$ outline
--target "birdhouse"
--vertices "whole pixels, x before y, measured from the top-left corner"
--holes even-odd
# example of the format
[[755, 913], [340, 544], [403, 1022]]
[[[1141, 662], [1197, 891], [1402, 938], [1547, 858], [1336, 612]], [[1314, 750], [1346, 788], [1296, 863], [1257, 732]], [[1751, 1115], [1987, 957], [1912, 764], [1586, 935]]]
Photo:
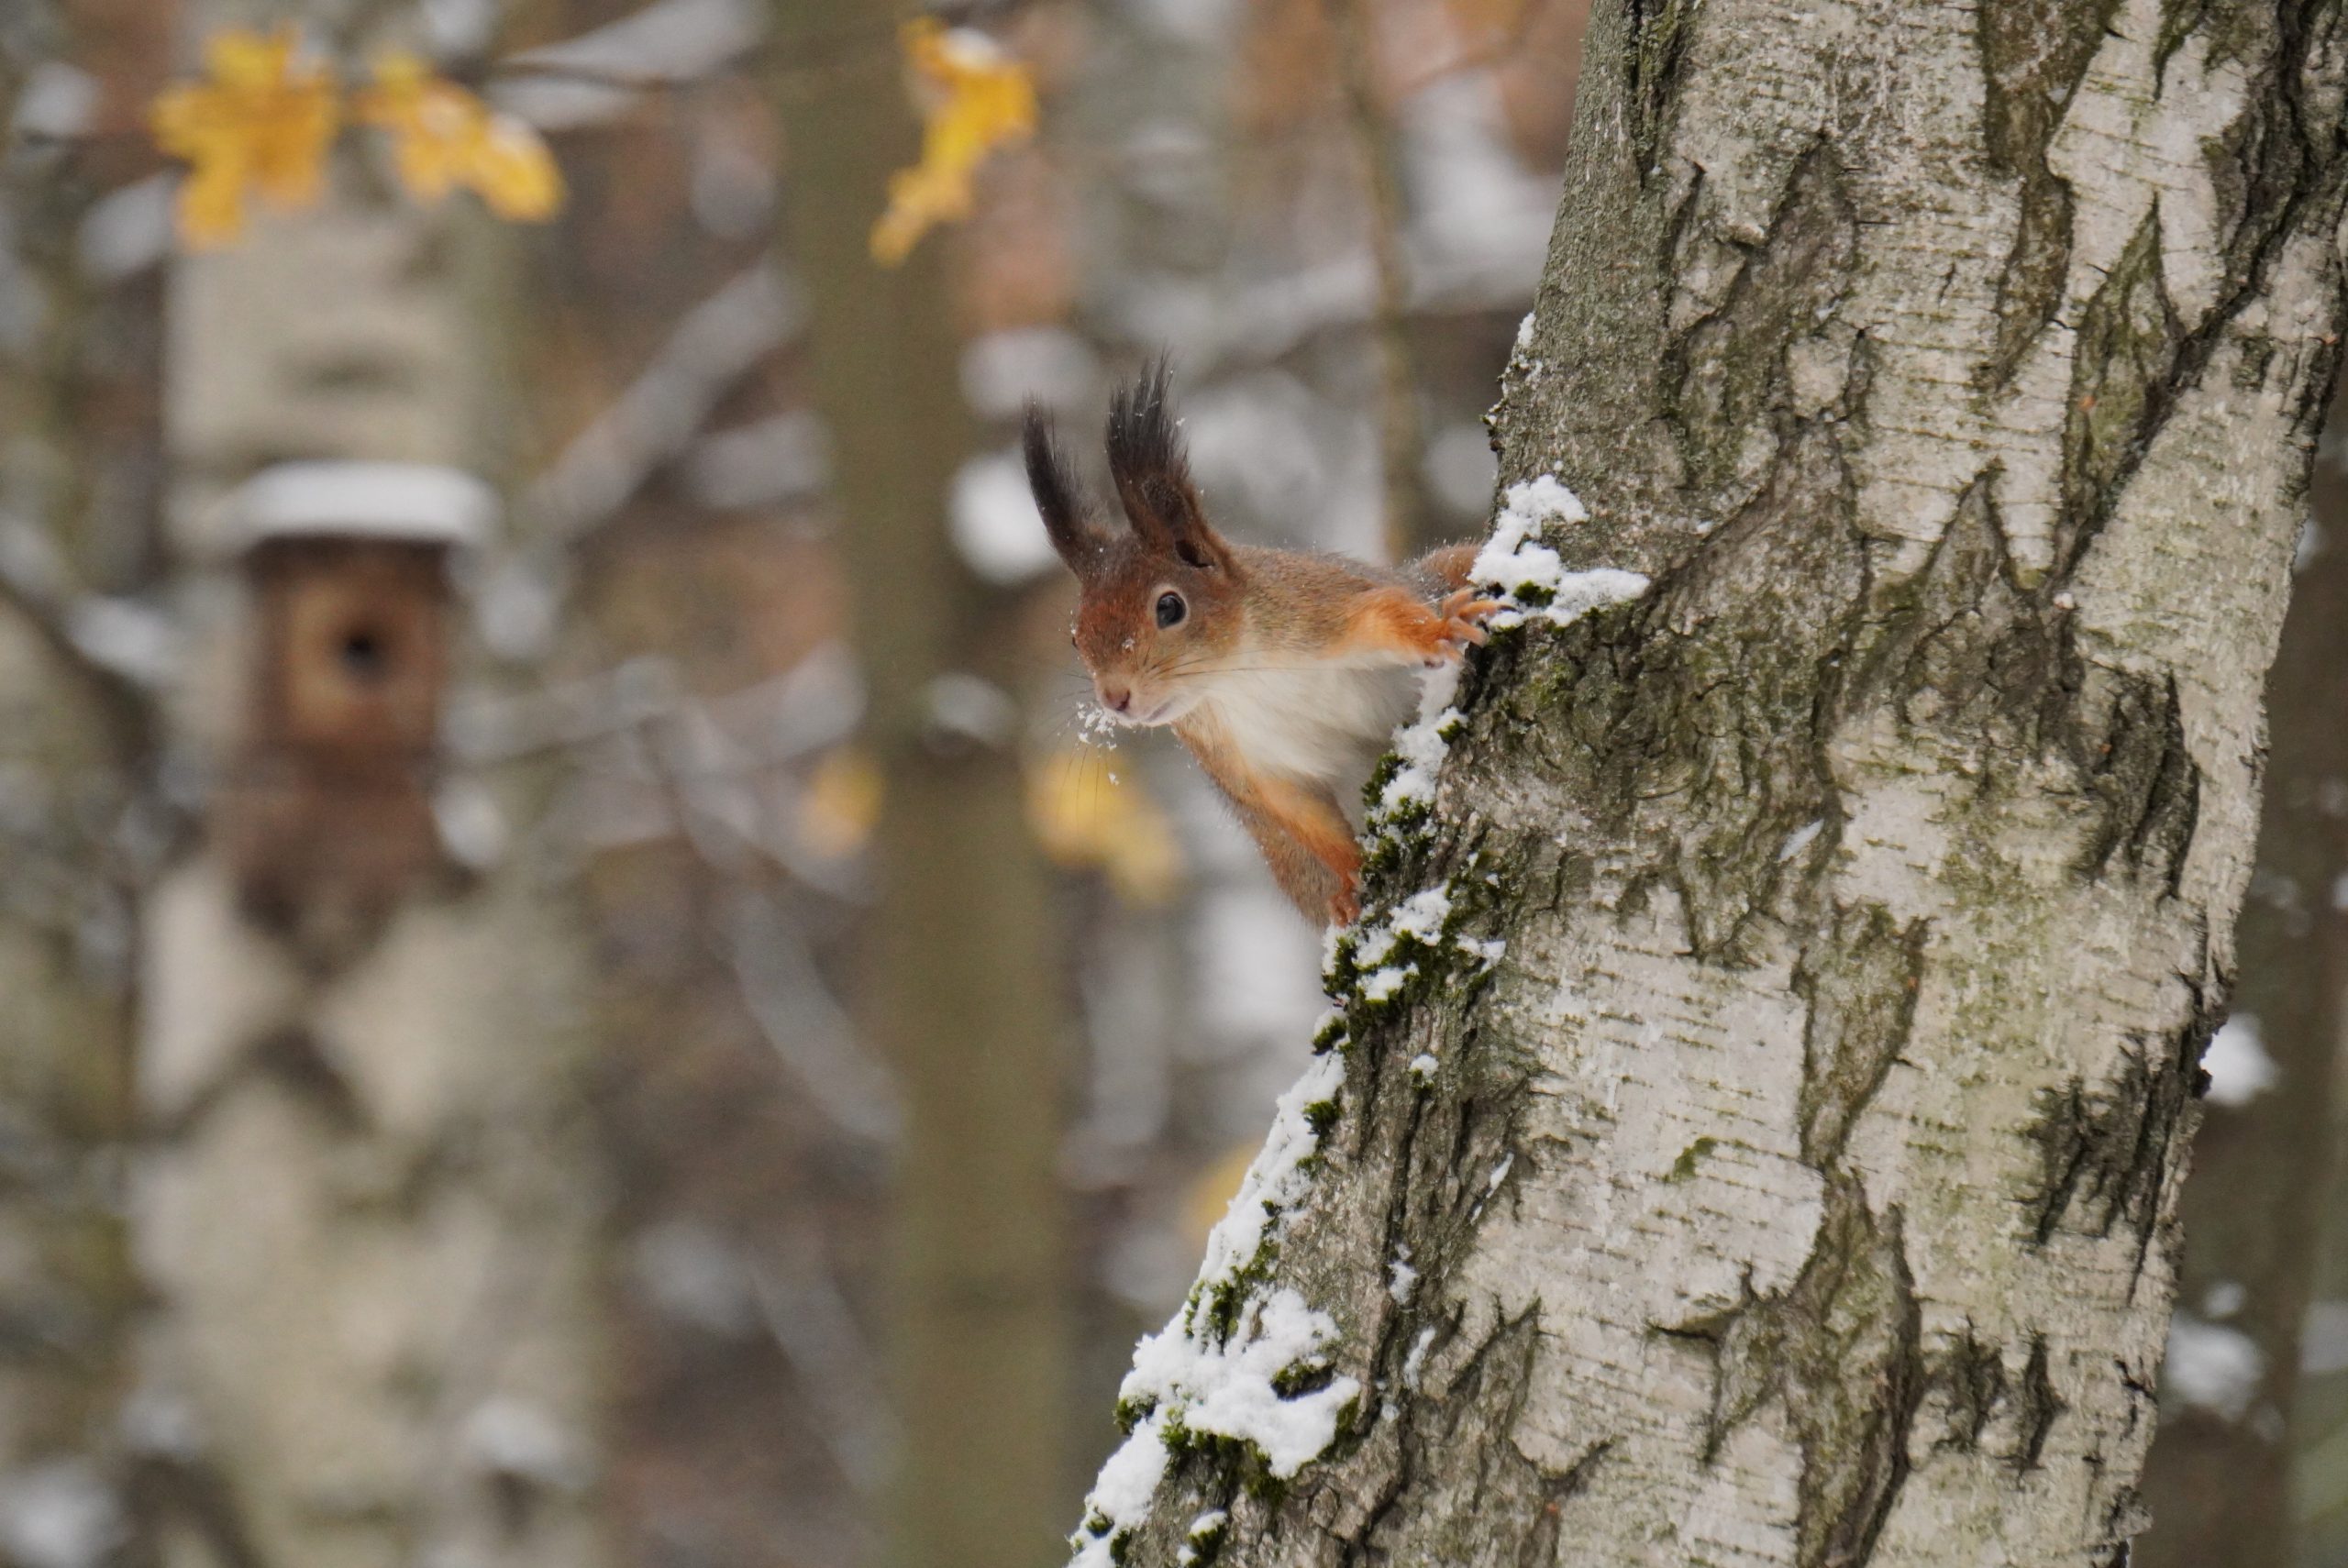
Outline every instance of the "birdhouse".
[[261, 472], [230, 500], [249, 594], [249, 668], [234, 756], [216, 803], [215, 828], [248, 914], [268, 926], [315, 934], [370, 932], [397, 902], [447, 870], [432, 808], [440, 711], [447, 679], [452, 617], [451, 554], [482, 540], [495, 518], [495, 499], [481, 481], [453, 469], [425, 465], [339, 461], [282, 464]]

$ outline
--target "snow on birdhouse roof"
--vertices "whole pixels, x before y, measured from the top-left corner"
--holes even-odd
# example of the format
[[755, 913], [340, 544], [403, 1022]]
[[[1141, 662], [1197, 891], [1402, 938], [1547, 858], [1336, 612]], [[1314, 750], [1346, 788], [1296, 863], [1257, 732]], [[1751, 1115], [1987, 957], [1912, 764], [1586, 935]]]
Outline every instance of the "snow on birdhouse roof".
[[453, 547], [473, 547], [485, 543], [500, 512], [496, 494], [479, 478], [454, 468], [424, 463], [347, 460], [307, 460], [278, 463], [255, 474], [227, 500], [236, 546], [245, 549], [271, 539], [335, 537], [372, 539]]

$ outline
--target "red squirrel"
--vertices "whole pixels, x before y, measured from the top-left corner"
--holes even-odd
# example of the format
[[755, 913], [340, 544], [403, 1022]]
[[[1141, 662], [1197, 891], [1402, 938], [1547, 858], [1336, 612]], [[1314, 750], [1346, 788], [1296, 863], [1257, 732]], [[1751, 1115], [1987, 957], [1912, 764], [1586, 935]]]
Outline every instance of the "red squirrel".
[[1129, 528], [1112, 531], [1091, 518], [1044, 413], [1031, 402], [1024, 419], [1024, 457], [1032, 491], [1054, 547], [1077, 576], [1081, 599], [1071, 635], [1106, 713], [1124, 724], [1169, 727], [1230, 802], [1285, 892], [1309, 918], [1346, 925], [1358, 914], [1359, 845], [1345, 807], [1401, 723], [1415, 712], [1419, 670], [1457, 660], [1487, 636], [1480, 620], [1501, 607], [1468, 584], [1476, 545], [1441, 547], [1396, 571], [1331, 555], [1231, 545], [1208, 524], [1168, 401], [1168, 369], [1161, 360], [1113, 397], [1106, 438], [1109, 467]]

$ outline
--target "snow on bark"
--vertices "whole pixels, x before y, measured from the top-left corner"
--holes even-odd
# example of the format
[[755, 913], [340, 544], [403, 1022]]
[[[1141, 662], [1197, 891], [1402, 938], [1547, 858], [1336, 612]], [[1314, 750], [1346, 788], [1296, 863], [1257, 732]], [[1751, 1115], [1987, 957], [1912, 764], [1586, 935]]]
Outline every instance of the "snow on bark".
[[1505, 630], [1523, 624], [1529, 616], [1560, 626], [1600, 606], [1636, 596], [1649, 586], [1640, 574], [1606, 569], [1567, 573], [1556, 549], [1540, 541], [1543, 531], [1555, 525], [1586, 523], [1589, 516], [1578, 498], [1553, 476], [1545, 474], [1509, 487], [1491, 536], [1472, 565], [1473, 580], [1501, 589], [1504, 607], [1490, 618], [1492, 628]]
[[1361, 1389], [1352, 1376], [1319, 1377], [1312, 1387], [1291, 1386], [1300, 1373], [1323, 1367], [1335, 1325], [1290, 1287], [1264, 1291], [1259, 1283], [1287, 1213], [1304, 1196], [1323, 1127], [1334, 1114], [1344, 1075], [1339, 1039], [1328, 1036], [1298, 1083], [1280, 1099], [1268, 1141], [1210, 1238], [1200, 1280], [1166, 1330], [1143, 1341], [1120, 1391], [1119, 1409], [1129, 1435], [1105, 1464], [1089, 1498], [1085, 1523], [1072, 1541], [1079, 1564], [1105, 1564], [1144, 1518], [1174, 1452], [1222, 1441], [1241, 1446], [1273, 1478], [1285, 1480], [1328, 1447]]
[[[1248, 1269], [1244, 1300], [1288, 1291], [1328, 1320], [1311, 1377], [1357, 1381], [1358, 1400], [1317, 1457], [1281, 1475], [1247, 1445], [1187, 1444], [1127, 1473], [1111, 1541], [1128, 1564], [1199, 1561], [1190, 1521], [1219, 1510], [1218, 1563], [2113, 1563], [2146, 1517], [2138, 1489], [2173, 1281], [2176, 1201], [2203, 1050], [2220, 1023], [2254, 822], [2260, 704], [2341, 326], [2342, 23], [2337, 9], [1995, 0], [1960, 9], [1887, 0], [1615, 0], [1594, 16], [1567, 192], [1537, 310], [1503, 381], [1503, 503], [1485, 572], [1519, 611], [1410, 730], [1373, 794], [1364, 922], [1331, 952], [1343, 1079]], [[1575, 618], [1550, 613], [1591, 573], [1625, 573]]]
[[[1556, 550], [1543, 541], [1543, 531], [1556, 524], [1588, 520], [1578, 500], [1553, 478], [1545, 475], [1511, 488], [1493, 532], [1471, 567], [1471, 578], [1499, 606], [1487, 622], [1494, 631], [1513, 630], [1532, 619], [1560, 627], [1596, 609], [1639, 596], [1649, 585], [1641, 574], [1603, 569], [1567, 573]], [[1431, 673], [1423, 685], [1420, 715], [1393, 736], [1395, 764], [1373, 788], [1372, 829], [1406, 828], [1434, 798], [1434, 784], [1460, 716], [1452, 703], [1460, 672], [1447, 668]]]

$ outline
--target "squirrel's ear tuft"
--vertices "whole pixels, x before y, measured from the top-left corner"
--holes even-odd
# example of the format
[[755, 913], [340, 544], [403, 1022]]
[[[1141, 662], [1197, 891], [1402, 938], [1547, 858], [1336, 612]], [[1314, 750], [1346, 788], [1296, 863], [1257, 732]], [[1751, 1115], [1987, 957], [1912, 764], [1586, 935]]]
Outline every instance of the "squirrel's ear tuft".
[[1135, 382], [1113, 395], [1107, 435], [1108, 459], [1121, 502], [1134, 529], [1143, 539], [1178, 552], [1199, 565], [1223, 552], [1204, 516], [1168, 397], [1170, 369], [1165, 355], [1150, 360]]
[[1067, 564], [1081, 577], [1091, 572], [1109, 541], [1087, 516], [1063, 454], [1058, 445], [1048, 415], [1032, 399], [1025, 404], [1023, 442], [1026, 470], [1034, 498], [1054, 547]]

